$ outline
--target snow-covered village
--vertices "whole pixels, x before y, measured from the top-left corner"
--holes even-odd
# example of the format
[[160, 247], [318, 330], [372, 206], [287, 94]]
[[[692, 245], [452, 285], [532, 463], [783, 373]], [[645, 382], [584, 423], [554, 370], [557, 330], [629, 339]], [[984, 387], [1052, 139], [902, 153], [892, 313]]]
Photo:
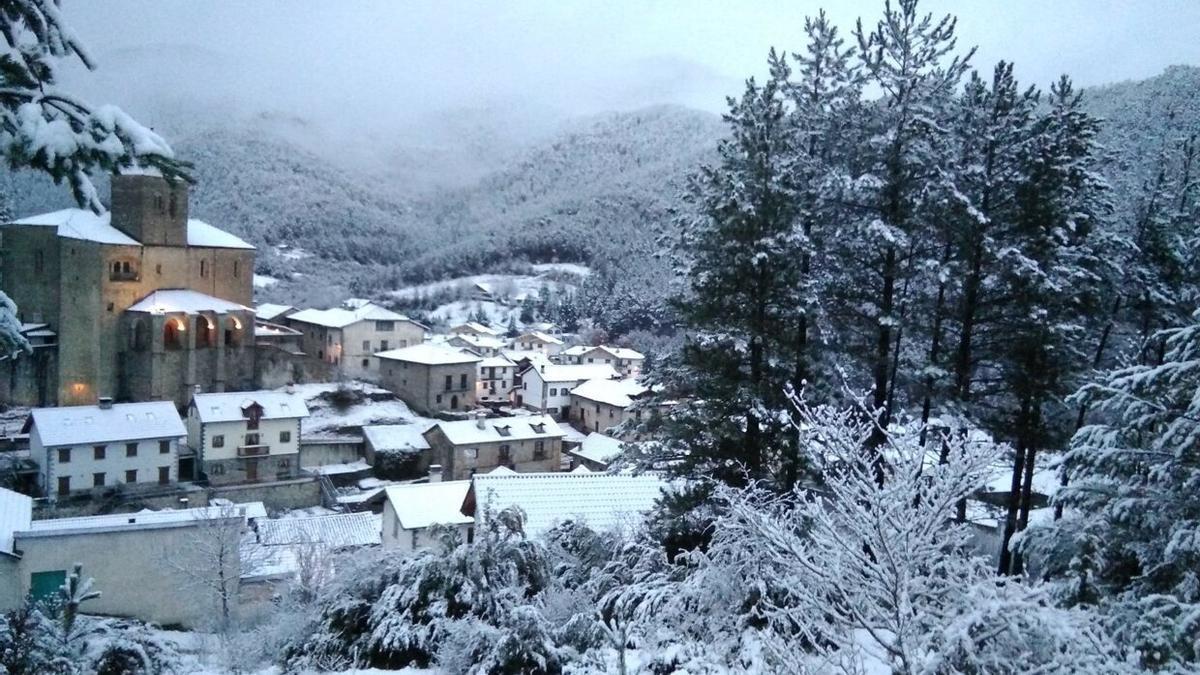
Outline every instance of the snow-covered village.
[[0, 383], [0, 674], [5, 675], [666, 675], [794, 673], [864, 675], [1200, 673], [1200, 3], [985, 0], [554, 2], [0, 0]]

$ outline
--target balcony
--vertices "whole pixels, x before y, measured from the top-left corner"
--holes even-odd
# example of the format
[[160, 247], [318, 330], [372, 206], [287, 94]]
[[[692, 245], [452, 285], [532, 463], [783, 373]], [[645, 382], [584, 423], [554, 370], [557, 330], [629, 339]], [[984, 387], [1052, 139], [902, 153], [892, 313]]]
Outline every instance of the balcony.
[[255, 457], [268, 455], [270, 451], [270, 446], [265, 444], [256, 444], [254, 445], [246, 445], [238, 446], [237, 451], [237, 457]]

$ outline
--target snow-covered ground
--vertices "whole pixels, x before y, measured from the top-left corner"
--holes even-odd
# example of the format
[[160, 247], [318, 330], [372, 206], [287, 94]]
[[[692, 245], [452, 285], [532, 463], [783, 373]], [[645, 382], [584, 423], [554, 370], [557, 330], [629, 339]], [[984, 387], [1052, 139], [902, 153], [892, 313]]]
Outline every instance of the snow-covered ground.
[[[394, 424], [420, 422], [430, 419], [417, 415], [403, 402], [384, 389], [366, 382], [352, 381], [344, 383], [313, 383], [294, 386], [294, 391], [305, 399], [310, 415], [302, 421], [301, 430], [302, 436], [338, 435], [371, 424]], [[362, 395], [361, 401], [343, 409], [334, 405], [328, 396], [343, 386], [353, 389]]]
[[253, 286], [257, 289], [263, 289], [268, 288], [278, 283], [279, 279], [270, 276], [258, 274], [253, 274]]
[[[412, 286], [390, 292], [391, 296], [401, 300], [410, 300], [417, 297], [449, 292], [457, 294], [462, 298], [441, 305], [430, 312], [431, 317], [453, 325], [467, 321], [481, 310], [493, 325], [506, 325], [512, 317], [518, 316], [520, 303], [526, 298], [537, 298], [545, 287], [555, 296], [574, 291], [582, 279], [592, 273], [589, 267], [576, 263], [546, 263], [532, 266], [535, 275], [485, 274], [461, 277]], [[476, 283], [487, 287], [499, 302], [473, 300]]]

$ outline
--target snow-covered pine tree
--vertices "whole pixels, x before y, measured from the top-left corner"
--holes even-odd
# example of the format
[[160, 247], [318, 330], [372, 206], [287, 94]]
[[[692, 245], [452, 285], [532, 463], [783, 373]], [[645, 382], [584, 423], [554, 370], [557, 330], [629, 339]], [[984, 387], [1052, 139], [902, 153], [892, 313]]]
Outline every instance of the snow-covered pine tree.
[[1200, 664], [1200, 375], [1200, 311], [1195, 312], [1189, 325], [1164, 331], [1160, 336], [1165, 348], [1161, 363], [1132, 365], [1110, 371], [1075, 393], [1071, 402], [1091, 409], [1091, 422], [1076, 433], [1069, 444], [1070, 484], [1058, 492], [1055, 499], [1066, 507], [1062, 519], [1027, 533], [1027, 548], [1040, 559], [1049, 576], [1062, 585], [1069, 602], [1097, 602], [1116, 634], [1116, 641], [1137, 652], [1143, 667], [1186, 670]]
[[1015, 411], [1011, 424], [1014, 452], [1010, 497], [1006, 512], [999, 569], [1002, 574], [1021, 574], [1023, 567], [1020, 553], [1011, 551], [1008, 545], [1013, 534], [1024, 529], [1031, 509], [1031, 486], [1038, 450], [1062, 446], [1074, 416], [1061, 402], [1073, 383], [1091, 364], [1087, 321], [1101, 313], [1096, 310], [1102, 283], [1096, 229], [1103, 217], [1105, 184], [1095, 171], [1097, 121], [1081, 109], [1081, 96], [1065, 76], [1051, 87], [1047, 112], [1035, 121], [1034, 137], [1024, 152], [1024, 176], [1016, 194], [1016, 214], [1002, 256], [998, 280], [1010, 301], [1005, 308], [999, 367], [1000, 379]]
[[929, 252], [928, 211], [941, 186], [940, 169], [945, 159], [948, 107], [973, 51], [956, 56], [955, 19], [950, 15], [935, 21], [932, 16], [917, 13], [917, 0], [899, 0], [895, 6], [887, 0], [883, 16], [872, 31], [865, 30], [860, 20], [855, 31], [859, 58], [869, 85], [878, 88], [884, 96], [879, 105], [869, 107], [859, 131], [859, 194], [854, 199], [866, 208], [853, 210], [859, 227], [839, 261], [845, 274], [855, 274], [842, 288], [864, 290], [862, 296], [847, 303], [857, 315], [852, 331], [857, 333], [869, 366], [877, 431], [868, 442], [871, 449], [881, 444], [893, 414], [910, 282], [924, 260], [937, 256]]
[[113, 105], [92, 106], [57, 86], [57, 63], [74, 58], [91, 70], [96, 64], [61, 14], [59, 0], [11, 0], [0, 5], [0, 32], [4, 37], [4, 53], [0, 55], [0, 151], [12, 165], [34, 168], [50, 175], [57, 182], [67, 181], [80, 204], [99, 213], [104, 210], [89, 174], [94, 171], [117, 172], [141, 166], [156, 170], [171, 178], [187, 179], [185, 164], [174, 158], [173, 151], [164, 140]]
[[101, 591], [92, 590], [94, 582], [92, 578], [83, 576], [83, 565], [76, 562], [71, 573], [60, 588], [62, 604], [61, 616], [64, 639], [68, 640], [72, 638], [80, 607], [86, 601], [101, 597]]
[[[787, 447], [793, 443], [784, 391], [794, 375], [793, 361], [783, 359], [794, 352], [796, 319], [804, 286], [800, 264], [809, 243], [798, 223], [795, 140], [782, 92], [786, 82], [774, 76], [760, 85], [750, 78], [740, 99], [731, 99], [725, 118], [731, 135], [719, 145], [719, 164], [703, 168], [690, 182], [677, 251], [687, 273], [687, 290], [674, 304], [690, 336], [674, 367], [664, 370], [672, 396], [679, 392], [695, 394], [669, 416], [670, 439], [665, 445], [679, 460], [678, 469], [689, 474], [736, 483], [751, 479], [777, 479], [782, 459], [795, 456]], [[772, 63], [782, 63], [772, 50]]]

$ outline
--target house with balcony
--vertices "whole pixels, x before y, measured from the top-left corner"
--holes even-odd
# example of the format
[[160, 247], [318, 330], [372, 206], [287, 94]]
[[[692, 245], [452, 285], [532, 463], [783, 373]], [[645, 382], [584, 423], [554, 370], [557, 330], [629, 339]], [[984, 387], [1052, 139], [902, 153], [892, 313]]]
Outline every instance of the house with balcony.
[[483, 359], [476, 354], [444, 345], [427, 343], [379, 353], [380, 365], [380, 381], [386, 388], [392, 391], [414, 410], [421, 414], [430, 415], [438, 412], [469, 410], [475, 406], [478, 371], [478, 363]]
[[309, 415], [303, 397], [284, 391], [254, 391], [223, 393], [196, 393], [189, 404], [186, 421], [188, 444], [197, 456], [200, 470], [212, 485], [219, 485], [295, 479], [300, 475], [299, 448], [301, 420]]
[[467, 479], [476, 474], [488, 472], [499, 467], [505, 467], [517, 471], [557, 471], [561, 467], [563, 431], [552, 417], [543, 415], [489, 419], [483, 412], [476, 414], [475, 419], [456, 421], [442, 421], [431, 427], [424, 435], [431, 447], [434, 461], [442, 461], [443, 480], [450, 481]]
[[476, 397], [477, 401], [482, 404], [507, 405], [510, 401], [517, 365], [502, 354], [485, 358], [478, 364], [478, 383]]
[[30, 439], [30, 458], [38, 467], [38, 486], [45, 497], [53, 501], [73, 495], [99, 494], [119, 488], [132, 489], [142, 486], [172, 485], [178, 480], [182, 460], [186, 479], [191, 479], [192, 467], [191, 460], [181, 456], [180, 442], [187, 433], [173, 403], [166, 401], [114, 404], [110, 398], [101, 398], [98, 404], [34, 409], [25, 425]]
[[529, 331], [514, 338], [511, 344], [511, 349], [523, 351], [538, 351], [551, 357], [557, 354], [562, 350], [564, 342], [560, 339], [543, 331]]

